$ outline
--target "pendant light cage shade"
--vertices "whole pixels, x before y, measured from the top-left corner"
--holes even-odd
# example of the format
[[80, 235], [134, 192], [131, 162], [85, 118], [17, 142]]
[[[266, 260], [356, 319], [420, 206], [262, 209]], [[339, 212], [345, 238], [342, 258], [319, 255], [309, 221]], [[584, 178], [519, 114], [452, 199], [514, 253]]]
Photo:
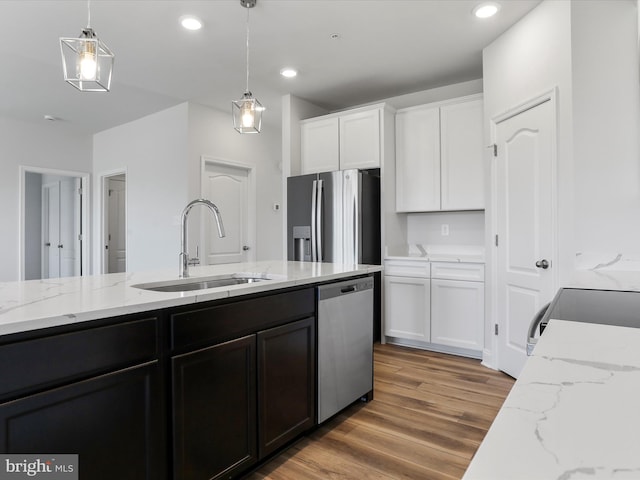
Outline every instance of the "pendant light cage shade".
[[264, 109], [259, 101], [252, 96], [251, 92], [246, 91], [241, 99], [232, 102], [232, 109], [234, 129], [240, 133], [260, 133], [261, 128], [262, 114]]
[[60, 38], [60, 44], [65, 81], [81, 91], [102, 92], [108, 92], [110, 88], [114, 59], [114, 55], [110, 50], [95, 34], [91, 28], [87, 27], [82, 32], [79, 38]]

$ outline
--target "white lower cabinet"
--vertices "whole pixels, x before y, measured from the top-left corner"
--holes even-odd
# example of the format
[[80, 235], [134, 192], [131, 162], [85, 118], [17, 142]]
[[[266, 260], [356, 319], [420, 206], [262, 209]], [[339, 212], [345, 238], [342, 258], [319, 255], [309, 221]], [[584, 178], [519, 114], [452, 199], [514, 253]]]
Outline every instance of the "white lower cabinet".
[[470, 356], [480, 358], [484, 342], [484, 265], [480, 264], [456, 262], [430, 262], [411, 260], [386, 260], [385, 264], [384, 297], [385, 324], [384, 333], [390, 342], [428, 349]]
[[484, 282], [431, 279], [431, 342], [448, 346], [481, 351], [483, 347], [484, 291]]
[[389, 276], [385, 276], [384, 284], [385, 294], [385, 335], [393, 337], [429, 342], [431, 333], [430, 320], [430, 280], [426, 278]]

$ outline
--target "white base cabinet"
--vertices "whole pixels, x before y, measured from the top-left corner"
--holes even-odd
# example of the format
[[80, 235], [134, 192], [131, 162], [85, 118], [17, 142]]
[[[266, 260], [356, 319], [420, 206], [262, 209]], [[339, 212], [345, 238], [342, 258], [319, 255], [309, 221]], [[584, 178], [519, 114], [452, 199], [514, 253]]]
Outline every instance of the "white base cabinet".
[[384, 333], [388, 341], [409, 346], [475, 357], [481, 357], [484, 344], [484, 265], [475, 263], [449, 262], [432, 262], [408, 259], [408, 260], [385, 260], [384, 293]]
[[448, 346], [473, 350], [483, 350], [484, 283], [480, 282], [449, 280], [431, 279], [431, 342]]
[[429, 343], [431, 334], [430, 317], [430, 280], [426, 278], [407, 277], [385, 276], [384, 282], [385, 294], [385, 318], [388, 319], [385, 325], [385, 335], [395, 337], [405, 338]]

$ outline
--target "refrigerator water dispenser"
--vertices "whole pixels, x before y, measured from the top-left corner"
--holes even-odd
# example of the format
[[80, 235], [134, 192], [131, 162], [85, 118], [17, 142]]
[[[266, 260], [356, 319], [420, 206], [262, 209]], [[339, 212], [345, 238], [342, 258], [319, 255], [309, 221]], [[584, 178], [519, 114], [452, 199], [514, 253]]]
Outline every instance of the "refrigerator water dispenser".
[[293, 231], [294, 261], [311, 261], [311, 226], [294, 226]]

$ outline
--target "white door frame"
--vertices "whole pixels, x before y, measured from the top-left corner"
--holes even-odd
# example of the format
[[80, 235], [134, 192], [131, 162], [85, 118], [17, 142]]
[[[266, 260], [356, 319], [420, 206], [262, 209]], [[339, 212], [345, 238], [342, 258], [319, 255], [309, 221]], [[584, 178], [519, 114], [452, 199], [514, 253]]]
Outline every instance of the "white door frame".
[[[108, 253], [104, 247], [108, 244], [108, 202], [108, 193], [109, 189], [108, 182], [111, 177], [121, 175], [125, 175], [125, 249], [128, 253], [129, 248], [127, 231], [129, 218], [127, 213], [128, 209], [129, 193], [129, 185], [126, 166], [122, 168], [103, 172], [99, 174], [100, 221], [100, 231], [99, 236], [100, 242], [97, 246], [100, 252], [99, 273], [103, 274], [108, 271]], [[125, 256], [125, 270], [128, 271], [129, 256]]]
[[[495, 146], [497, 139], [497, 125], [515, 116], [546, 102], [550, 102], [554, 113], [552, 122], [552, 151], [551, 166], [552, 178], [550, 179], [552, 195], [551, 201], [552, 209], [552, 256], [551, 261], [554, 266], [551, 277], [555, 289], [558, 284], [559, 273], [558, 254], [558, 216], [557, 211], [558, 203], [557, 199], [558, 195], [557, 186], [558, 167], [557, 160], [558, 154], [557, 131], [557, 103], [558, 89], [555, 87], [492, 117], [489, 121], [491, 144]], [[490, 251], [490, 264], [491, 272], [489, 276], [491, 282], [490, 295], [487, 291], [487, 296], [490, 301], [488, 321], [485, 326], [486, 330], [494, 332], [494, 325], [498, 325], [498, 293], [497, 289], [498, 275], [498, 257], [494, 240], [498, 227], [497, 210], [498, 206], [497, 191], [497, 172], [496, 157], [492, 156], [490, 166], [490, 200], [491, 216], [490, 224], [491, 230], [489, 247]], [[500, 366], [498, 344], [498, 335], [492, 334], [491, 353], [485, 352], [483, 356], [483, 363], [497, 370]]]
[[81, 216], [82, 230], [81, 269], [82, 275], [86, 275], [90, 274], [90, 217], [89, 202], [91, 190], [91, 173], [21, 165], [19, 167], [19, 234], [18, 243], [19, 265], [18, 279], [24, 280], [26, 271], [25, 260], [24, 242], [25, 238], [25, 178], [27, 172], [81, 178], [83, 190], [81, 200], [81, 206], [82, 212]]
[[[199, 184], [200, 192], [200, 197], [203, 198], [204, 194], [202, 188], [202, 184], [207, 165], [217, 165], [227, 167], [239, 168], [247, 171], [248, 185], [247, 239], [250, 246], [247, 257], [247, 261], [252, 262], [256, 260], [257, 235], [256, 214], [256, 177], [255, 166], [253, 165], [212, 156], [202, 155], [201, 159], [200, 180]], [[204, 230], [201, 233], [201, 242], [204, 246]], [[224, 212], [221, 212], [222, 218], [224, 223]]]

